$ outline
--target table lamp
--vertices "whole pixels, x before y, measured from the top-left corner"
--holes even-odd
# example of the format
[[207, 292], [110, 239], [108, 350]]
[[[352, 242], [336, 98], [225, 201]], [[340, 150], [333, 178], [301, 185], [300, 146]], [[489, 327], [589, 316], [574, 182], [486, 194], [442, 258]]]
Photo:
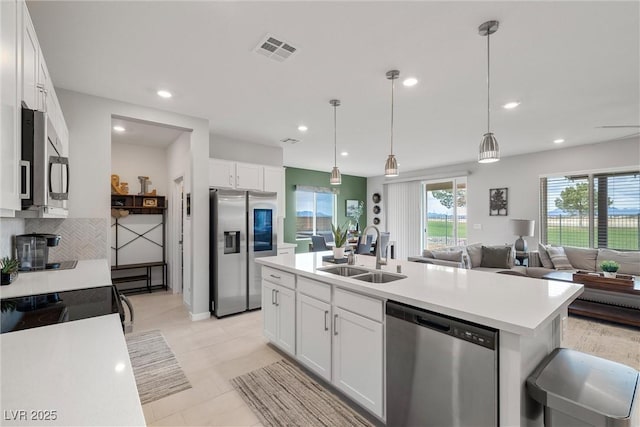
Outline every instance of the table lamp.
[[516, 251], [527, 251], [527, 242], [523, 238], [523, 236], [534, 236], [535, 220], [517, 219], [511, 219], [511, 226], [513, 234], [519, 236], [514, 245]]

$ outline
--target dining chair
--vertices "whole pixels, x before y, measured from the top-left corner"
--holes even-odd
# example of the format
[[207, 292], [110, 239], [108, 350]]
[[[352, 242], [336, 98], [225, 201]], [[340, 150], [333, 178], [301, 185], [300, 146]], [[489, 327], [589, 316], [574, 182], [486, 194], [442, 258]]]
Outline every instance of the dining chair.
[[329, 250], [329, 249], [326, 244], [325, 238], [323, 236], [319, 235], [313, 235], [311, 236], [312, 242], [312, 251], [315, 252], [321, 251], [325, 251]]
[[361, 243], [363, 240], [364, 235], [359, 238], [357, 247], [355, 253], [360, 254], [370, 254], [372, 245], [373, 235], [367, 235], [365, 241], [365, 243]]

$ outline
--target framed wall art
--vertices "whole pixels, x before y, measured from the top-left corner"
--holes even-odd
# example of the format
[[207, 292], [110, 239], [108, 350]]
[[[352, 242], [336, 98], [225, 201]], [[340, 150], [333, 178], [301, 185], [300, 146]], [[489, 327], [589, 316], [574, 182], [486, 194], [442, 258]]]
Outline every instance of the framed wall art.
[[490, 192], [490, 197], [489, 201], [490, 207], [490, 216], [508, 216], [508, 188], [494, 188], [489, 190]]

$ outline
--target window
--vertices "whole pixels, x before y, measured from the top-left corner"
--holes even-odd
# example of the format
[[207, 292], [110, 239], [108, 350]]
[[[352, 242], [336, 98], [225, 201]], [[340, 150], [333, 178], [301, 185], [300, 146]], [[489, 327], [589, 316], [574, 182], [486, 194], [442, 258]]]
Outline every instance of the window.
[[[467, 241], [466, 202], [466, 177], [442, 181], [427, 182], [423, 186], [425, 198], [423, 212], [424, 230], [423, 249], [436, 249], [442, 247], [464, 245]], [[454, 188], [456, 189], [454, 198]]]
[[638, 250], [640, 246], [640, 171], [614, 173], [595, 173], [571, 176], [547, 177], [541, 179], [541, 241], [546, 244], [627, 250]]
[[296, 189], [296, 239], [308, 239], [313, 235], [319, 234], [319, 232], [331, 232], [331, 226], [334, 222], [335, 214], [335, 202], [336, 196], [329, 189], [327, 192], [315, 190], [306, 190]]

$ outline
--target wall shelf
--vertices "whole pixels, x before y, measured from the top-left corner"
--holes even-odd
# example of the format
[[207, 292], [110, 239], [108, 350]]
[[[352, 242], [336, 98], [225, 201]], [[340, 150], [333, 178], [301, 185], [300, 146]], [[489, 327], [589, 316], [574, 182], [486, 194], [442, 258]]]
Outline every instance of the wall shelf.
[[[161, 196], [125, 195], [111, 194], [111, 210], [127, 210], [132, 215], [161, 215], [158, 222], [149, 224], [149, 228], [143, 232], [136, 231], [132, 228], [122, 224], [122, 219], [116, 216], [112, 225], [115, 229], [115, 245], [110, 248], [115, 251], [115, 264], [111, 267], [112, 277], [112, 283], [115, 285], [127, 283], [145, 282], [145, 286], [120, 288], [118, 290], [123, 293], [131, 293], [144, 291], [151, 292], [157, 289], [167, 290], [167, 267], [165, 251], [166, 237], [165, 223], [166, 217], [166, 198]], [[121, 263], [120, 254], [121, 250], [134, 242], [160, 247], [162, 252], [161, 260], [138, 263]], [[162, 271], [162, 283], [152, 284], [152, 270], [159, 267]], [[161, 227], [162, 236], [160, 243], [147, 236], [153, 231]], [[135, 236], [124, 243], [120, 242], [119, 235], [125, 231]], [[126, 271], [127, 273], [122, 275], [114, 272]]]

